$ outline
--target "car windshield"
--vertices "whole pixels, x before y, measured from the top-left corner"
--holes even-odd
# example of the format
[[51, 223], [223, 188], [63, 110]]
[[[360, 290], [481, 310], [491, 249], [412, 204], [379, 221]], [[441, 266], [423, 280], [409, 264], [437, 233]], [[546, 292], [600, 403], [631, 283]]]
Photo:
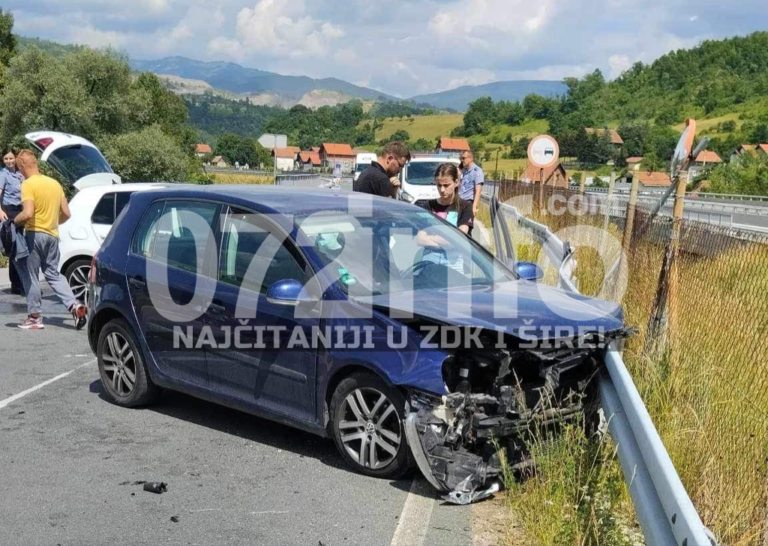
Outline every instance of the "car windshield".
[[434, 176], [437, 169], [443, 162], [431, 161], [429, 162], [418, 162], [410, 163], [406, 166], [405, 175], [405, 180], [408, 184], [419, 185], [430, 185], [435, 183]]
[[372, 214], [359, 216], [344, 212], [324, 212], [296, 218], [299, 244], [317, 256], [324, 267], [347, 293], [354, 296], [374, 296], [409, 290], [440, 290], [492, 285], [501, 282], [516, 280], [515, 276], [487, 251], [459, 230], [430, 213], [413, 207], [404, 209], [374, 210]]
[[47, 161], [71, 184], [73, 184], [82, 178], [89, 175], [99, 173], [113, 173], [112, 169], [100, 152], [95, 148], [88, 146], [74, 145], [58, 149], [50, 155]]
[[358, 163], [356, 166], [355, 171], [357, 172], [361, 172], [368, 168], [371, 164], [372, 163]]

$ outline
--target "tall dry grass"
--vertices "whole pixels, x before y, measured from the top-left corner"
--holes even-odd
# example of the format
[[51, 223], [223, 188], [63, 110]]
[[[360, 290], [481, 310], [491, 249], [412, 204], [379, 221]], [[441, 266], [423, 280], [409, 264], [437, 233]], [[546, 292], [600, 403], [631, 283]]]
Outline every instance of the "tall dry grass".
[[[638, 229], [648, 216], [641, 209], [636, 219], [634, 237], [627, 253], [628, 289], [621, 299], [627, 324], [636, 327], [639, 333], [629, 341], [623, 356], [649, 412], [691, 498], [705, 524], [715, 533], [721, 544], [747, 545], [764, 543], [768, 516], [768, 336], [768, 238], [747, 236], [709, 225], [684, 222], [677, 266], [673, 271], [675, 288], [669, 300], [670, 324], [667, 350], [659, 360], [651, 360], [645, 353], [647, 327], [657, 290], [665, 245], [670, 233], [671, 219], [658, 217], [642, 234]], [[542, 458], [554, 457], [553, 468], [519, 489], [520, 498], [513, 503], [517, 518], [527, 499], [535, 505], [561, 478], [555, 469], [571, 466], [573, 454], [554, 445]], [[600, 292], [604, 267], [593, 250], [578, 249], [576, 274], [581, 292], [594, 296]], [[552, 534], [552, 528], [572, 529], [574, 513], [523, 520], [532, 542], [546, 544], [564, 543]], [[551, 216], [535, 213], [531, 215], [555, 231], [574, 225], [605, 226], [604, 214]], [[632, 522], [633, 510], [625, 491], [613, 498], [621, 521]], [[624, 234], [624, 218], [611, 217], [607, 230], [621, 241]], [[614, 456], [601, 458], [602, 472], [615, 472], [620, 467]], [[513, 195], [531, 191], [528, 186], [510, 186], [507, 192]], [[530, 251], [524, 246], [518, 246], [522, 256]], [[592, 537], [581, 543], [594, 543]]]

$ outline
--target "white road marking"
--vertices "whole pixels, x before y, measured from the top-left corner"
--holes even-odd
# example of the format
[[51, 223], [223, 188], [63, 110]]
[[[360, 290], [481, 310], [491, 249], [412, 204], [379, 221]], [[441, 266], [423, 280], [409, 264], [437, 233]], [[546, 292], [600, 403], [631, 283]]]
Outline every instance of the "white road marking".
[[94, 359], [66, 372], [33, 387], [22, 392], [0, 401], [0, 409], [1, 409], [31, 393], [41, 389], [46, 386], [66, 377], [83, 367], [95, 363], [98, 359]]
[[436, 500], [435, 491], [427, 481], [420, 476], [414, 479], [402, 510], [392, 539], [391, 546], [423, 546], [430, 526], [430, 521]]

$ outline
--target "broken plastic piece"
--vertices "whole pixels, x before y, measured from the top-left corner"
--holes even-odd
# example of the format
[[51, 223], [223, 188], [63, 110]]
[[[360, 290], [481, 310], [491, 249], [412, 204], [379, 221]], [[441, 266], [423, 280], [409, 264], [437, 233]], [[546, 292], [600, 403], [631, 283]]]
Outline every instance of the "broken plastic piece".
[[167, 492], [167, 484], [163, 482], [146, 482], [143, 487], [144, 491], [160, 494]]
[[448, 503], [459, 505], [467, 505], [491, 497], [500, 490], [500, 486], [498, 482], [494, 482], [490, 487], [484, 490], [478, 491], [474, 488], [470, 489], [470, 484], [472, 480], [473, 476], [467, 476], [456, 488], [443, 498]]

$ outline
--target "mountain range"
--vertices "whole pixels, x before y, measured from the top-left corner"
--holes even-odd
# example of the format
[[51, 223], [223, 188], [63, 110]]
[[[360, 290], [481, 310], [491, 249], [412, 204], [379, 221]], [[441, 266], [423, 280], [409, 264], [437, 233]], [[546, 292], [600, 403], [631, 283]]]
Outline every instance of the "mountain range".
[[[245, 67], [229, 62], [205, 62], [182, 57], [169, 57], [151, 61], [129, 60], [131, 67], [136, 70], [152, 72], [161, 76], [172, 90], [182, 94], [217, 93], [230, 98], [248, 97], [252, 104], [272, 105], [289, 107], [298, 104], [313, 107], [336, 104], [355, 99], [370, 101], [398, 101], [402, 100], [378, 91], [352, 84], [336, 78], [315, 79], [303, 76], [286, 76], [271, 72]], [[560, 81], [510, 81], [493, 83], [477, 86], [465, 86], [439, 93], [417, 96], [406, 100], [444, 110], [465, 111], [471, 101], [481, 97], [489, 96], [495, 100], [521, 100], [530, 93], [551, 96], [564, 94], [567, 87]]]

